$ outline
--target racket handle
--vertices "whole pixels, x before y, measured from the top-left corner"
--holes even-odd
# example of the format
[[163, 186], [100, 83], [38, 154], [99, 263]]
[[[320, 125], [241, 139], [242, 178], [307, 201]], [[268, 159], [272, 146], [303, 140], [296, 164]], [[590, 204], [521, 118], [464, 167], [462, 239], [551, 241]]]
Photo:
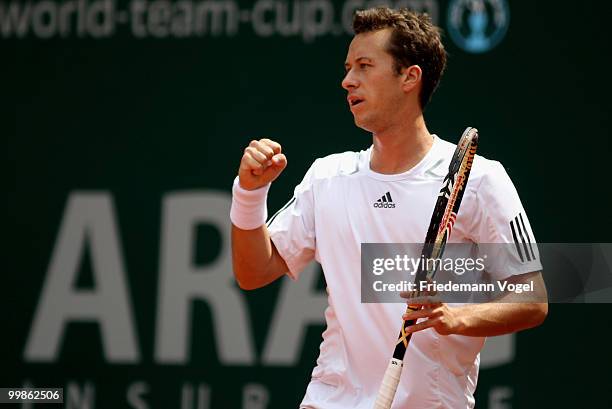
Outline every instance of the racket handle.
[[387, 368], [376, 399], [374, 405], [374, 409], [390, 409], [398, 386], [403, 365], [402, 361], [396, 358], [392, 358]]

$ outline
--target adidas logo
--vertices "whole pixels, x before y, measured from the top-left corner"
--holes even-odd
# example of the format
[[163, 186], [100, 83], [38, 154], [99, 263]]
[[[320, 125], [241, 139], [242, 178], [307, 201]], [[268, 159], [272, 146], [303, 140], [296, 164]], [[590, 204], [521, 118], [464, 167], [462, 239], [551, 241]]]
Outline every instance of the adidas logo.
[[373, 204], [374, 209], [375, 208], [395, 208], [395, 203], [393, 203], [393, 201], [391, 197], [390, 192], [388, 192], [384, 195]]

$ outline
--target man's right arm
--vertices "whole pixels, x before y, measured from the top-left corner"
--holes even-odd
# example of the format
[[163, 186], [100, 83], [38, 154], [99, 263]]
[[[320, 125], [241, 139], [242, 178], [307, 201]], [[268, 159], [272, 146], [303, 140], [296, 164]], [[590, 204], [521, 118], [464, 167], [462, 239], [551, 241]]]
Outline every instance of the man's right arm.
[[278, 252], [270, 238], [269, 233], [265, 225], [252, 230], [243, 230], [232, 224], [232, 258], [235, 277], [241, 289], [250, 290], [262, 287], [272, 282], [283, 275], [289, 270], [285, 262]]
[[[286, 157], [281, 153], [281, 146], [277, 143], [268, 139], [262, 139], [258, 141], [252, 141], [245, 150], [239, 167], [239, 185], [234, 190], [234, 202], [232, 206], [232, 255], [234, 274], [240, 287], [248, 290], [258, 288], [266, 285], [288, 272], [288, 267], [274, 246], [265, 223], [265, 201], [268, 185], [277, 178], [287, 165]], [[241, 200], [235, 196], [242, 191]]]

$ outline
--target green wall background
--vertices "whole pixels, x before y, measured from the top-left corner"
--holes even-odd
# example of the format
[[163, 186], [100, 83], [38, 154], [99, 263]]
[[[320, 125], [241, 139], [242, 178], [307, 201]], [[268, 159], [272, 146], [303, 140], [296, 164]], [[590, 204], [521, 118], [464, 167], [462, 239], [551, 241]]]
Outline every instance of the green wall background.
[[[213, 311], [205, 301], [194, 302], [189, 362], [183, 366], [158, 363], [153, 356], [159, 279], [159, 257], [163, 197], [174, 192], [211, 190], [229, 192], [243, 148], [252, 138], [269, 137], [282, 143], [290, 165], [273, 187], [269, 201], [270, 210], [282, 206], [314, 158], [340, 151], [363, 149], [371, 142], [368, 134], [354, 127], [340, 84], [349, 35], [324, 35], [305, 42], [300, 36], [263, 38], [246, 29], [233, 36], [209, 36], [186, 38], [135, 38], [124, 28], [107, 38], [68, 36], [42, 39], [30, 33], [22, 38], [0, 37], [2, 87], [3, 161], [6, 167], [4, 271], [0, 386], [17, 386], [28, 380], [37, 386], [96, 385], [95, 408], [133, 407], [126, 402], [126, 386], [139, 379], [149, 384], [149, 408], [180, 408], [180, 388], [183, 383], [204, 383], [210, 387], [210, 408], [242, 407], [242, 388], [249, 383], [259, 383], [269, 390], [269, 408], [296, 407], [302, 396], [317, 355], [322, 325], [309, 326], [299, 363], [291, 368], [261, 364], [228, 366], [219, 364], [213, 332]], [[450, 56], [448, 71], [425, 117], [432, 132], [455, 142], [466, 125], [477, 126], [481, 133], [480, 154], [502, 161], [518, 188], [539, 242], [608, 242], [612, 225], [608, 177], [611, 164], [609, 4], [596, 1], [575, 2], [565, 1], [510, 2], [511, 20], [506, 37], [494, 50], [483, 54], [468, 54], [444, 37]], [[52, 362], [27, 361], [24, 352], [69, 195], [77, 191], [104, 191], [113, 198], [141, 356], [139, 364], [117, 364], [106, 361], [97, 324], [74, 322], [67, 327], [57, 359]], [[510, 384], [514, 393], [502, 408], [610, 408], [612, 309], [610, 304], [586, 305], [551, 305], [549, 317], [543, 326], [516, 336], [516, 356], [511, 363], [481, 371], [476, 407], [488, 409], [491, 388]], [[241, 296], [247, 302], [256, 357], [262, 353], [280, 288], [280, 283]], [[219, 232], [209, 225], [198, 229], [195, 264], [206, 267], [220, 254]], [[86, 250], [74, 291], [96, 288], [90, 254]], [[439, 23], [445, 30], [448, 1], [439, 1]]]

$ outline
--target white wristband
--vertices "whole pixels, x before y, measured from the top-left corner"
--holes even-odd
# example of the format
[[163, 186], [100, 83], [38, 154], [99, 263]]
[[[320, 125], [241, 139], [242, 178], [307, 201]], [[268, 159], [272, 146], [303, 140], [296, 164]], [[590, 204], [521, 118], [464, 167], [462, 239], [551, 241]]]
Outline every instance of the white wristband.
[[235, 226], [243, 230], [253, 230], [265, 224], [267, 217], [267, 195], [271, 184], [269, 183], [265, 186], [255, 190], [246, 190], [240, 186], [238, 177], [236, 177], [233, 184], [232, 193], [232, 202], [230, 214], [230, 219]]

